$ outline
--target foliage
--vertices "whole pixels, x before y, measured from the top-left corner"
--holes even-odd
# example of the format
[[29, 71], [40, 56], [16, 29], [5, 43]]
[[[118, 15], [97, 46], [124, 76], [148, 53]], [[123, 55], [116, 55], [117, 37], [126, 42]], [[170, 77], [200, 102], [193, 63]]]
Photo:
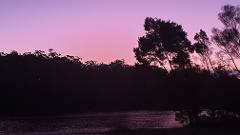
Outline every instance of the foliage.
[[194, 35], [194, 40], [197, 42], [193, 44], [194, 49], [196, 52], [196, 53], [200, 55], [203, 66], [205, 66], [207, 70], [214, 70], [214, 65], [211, 58], [212, 50], [210, 48], [211, 44], [210, 40], [207, 35], [205, 31], [201, 30], [200, 31], [199, 33], [196, 33], [195, 37]]
[[229, 58], [232, 63], [233, 67], [236, 71], [240, 72], [238, 67], [236, 61], [240, 59], [240, 7], [236, 6], [228, 5], [224, 5], [226, 6], [223, 6], [222, 10], [223, 11], [218, 14], [220, 20], [224, 26], [224, 29], [222, 30], [215, 28], [213, 30], [213, 39], [217, 45], [218, 45], [221, 50], [221, 52], [225, 54], [225, 56], [229, 57]]
[[[240, 93], [236, 88], [240, 87], [240, 81], [237, 75], [229, 67], [233, 66], [235, 70], [239, 72], [236, 60], [240, 59], [240, 34], [239, 30], [240, 24], [240, 8], [237, 6], [225, 5], [218, 17], [225, 27], [223, 30], [213, 29], [213, 39], [218, 46], [219, 51], [216, 55], [217, 57], [213, 56], [215, 50], [211, 46], [212, 44], [205, 31], [201, 30], [195, 35], [194, 39], [196, 42], [192, 45], [187, 38], [187, 33], [183, 30], [182, 26], [174, 22], [153, 18], [146, 18], [144, 27], [145, 27], [146, 34], [138, 39], [138, 47], [134, 49], [135, 56], [138, 62], [133, 66], [127, 65], [124, 60], [115, 60], [109, 64], [99, 63], [92, 61], [82, 62], [80, 57], [67, 55], [63, 56], [52, 49], [47, 53], [40, 50], [33, 52], [27, 52], [23, 54], [13, 51], [9, 54], [1, 52], [0, 55], [0, 103], [1, 109], [0, 116], [11, 115], [37, 115], [63, 113], [74, 113], [90, 111], [112, 111], [135, 110], [176, 110], [176, 120], [192, 125], [198, 125], [203, 121], [221, 120], [227, 122], [234, 120], [239, 121], [240, 112], [239, 108], [240, 98]], [[198, 66], [191, 57], [193, 52], [197, 53], [201, 58], [202, 63], [205, 67]], [[233, 64], [228, 64], [230, 60]], [[213, 61], [219, 61], [215, 64]]]
[[146, 18], [144, 28], [145, 26], [146, 35], [142, 37], [140, 37], [138, 41], [139, 45], [138, 47], [134, 49], [136, 59], [137, 59], [139, 63], [145, 64], [149, 64], [148, 65], [153, 63], [162, 67], [166, 69], [169, 68], [172, 70], [178, 68], [185, 68], [189, 67], [191, 62], [189, 57], [189, 53], [191, 50], [191, 44], [189, 40], [187, 38], [187, 34], [183, 31], [182, 26], [170, 21], [166, 21], [159, 19], [150, 18]]

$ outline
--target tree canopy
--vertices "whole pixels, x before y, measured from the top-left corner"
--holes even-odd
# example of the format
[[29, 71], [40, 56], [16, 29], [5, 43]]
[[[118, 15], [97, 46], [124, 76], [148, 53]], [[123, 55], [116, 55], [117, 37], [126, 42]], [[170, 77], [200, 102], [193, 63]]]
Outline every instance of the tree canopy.
[[210, 47], [211, 45], [210, 39], [208, 37], [205, 31], [201, 30], [200, 31], [199, 33], [196, 33], [195, 37], [194, 35], [194, 40], [196, 41], [193, 45], [195, 52], [200, 55], [202, 63], [203, 63], [203, 66], [205, 66], [207, 70], [212, 70], [210, 69], [214, 70], [214, 68], [215, 68], [211, 59], [211, 57], [212, 51]]
[[[138, 62], [134, 65], [127, 65], [124, 60], [115, 60], [109, 64], [99, 63], [95, 61], [90, 61], [82, 62], [80, 57], [67, 55], [63, 56], [52, 49], [47, 53], [38, 49], [34, 53], [28, 52], [21, 54], [14, 50], [9, 54], [0, 52], [0, 80], [1, 84], [0, 95], [0, 105], [2, 110], [0, 116], [5, 115], [34, 114], [57, 113], [75, 113], [87, 111], [107, 111], [140, 110], [175, 110], [179, 112], [176, 117], [180, 122], [199, 123], [199, 119], [216, 120], [228, 120], [229, 117], [240, 121], [240, 114], [239, 105], [240, 101], [238, 88], [240, 87], [240, 83], [239, 77], [232, 73], [237, 70], [240, 73], [237, 63], [240, 58], [240, 9], [238, 6], [226, 5], [218, 15], [220, 20], [224, 25], [223, 29], [213, 29], [213, 43], [204, 30], [200, 30], [194, 37], [195, 42], [193, 45], [187, 38], [187, 33], [183, 30], [182, 26], [174, 22], [150, 17], [146, 18], [144, 26], [146, 34], [138, 39], [138, 47], [134, 48], [135, 56]], [[192, 57], [196, 55], [201, 58], [201, 62], [199, 65]], [[230, 68], [226, 66], [230, 59]]]
[[138, 43], [138, 47], [134, 48], [135, 56], [138, 62], [144, 64], [150, 65], [152, 64], [160, 66], [167, 70], [169, 68], [172, 70], [178, 68], [185, 68], [190, 67], [191, 63], [191, 61], [189, 57], [189, 54], [192, 50], [191, 44], [189, 40], [187, 38], [187, 34], [184, 30], [183, 32], [182, 26], [174, 22], [161, 20], [161, 19], [152, 18], [148, 17], [145, 21], [144, 27], [146, 32], [146, 35], [139, 38]]
[[238, 6], [226, 5], [222, 7], [222, 11], [218, 14], [219, 19], [222, 23], [224, 26], [224, 28], [222, 29], [213, 28], [213, 39], [220, 49], [224, 55], [228, 57], [228, 58], [232, 63], [234, 69], [240, 73], [239, 67], [238, 66], [236, 62], [237, 61], [240, 59], [240, 7]]

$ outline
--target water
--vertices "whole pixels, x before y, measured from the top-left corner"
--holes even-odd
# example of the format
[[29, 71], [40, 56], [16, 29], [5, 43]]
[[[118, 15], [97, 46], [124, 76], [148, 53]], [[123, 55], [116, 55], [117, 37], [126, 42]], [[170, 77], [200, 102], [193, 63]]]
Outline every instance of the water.
[[141, 129], [164, 128], [172, 128], [179, 127], [182, 125], [175, 121], [175, 116], [174, 112], [169, 111], [165, 112], [152, 112], [141, 111], [137, 112], [126, 112], [104, 113], [85, 113], [74, 115], [47, 117], [35, 119], [25, 118], [13, 118], [5, 120], [0, 120], [0, 135], [4, 133], [19, 133], [17, 134], [24, 133], [46, 133], [50, 132], [54, 133], [77, 133], [92, 134], [108, 132], [121, 129]]

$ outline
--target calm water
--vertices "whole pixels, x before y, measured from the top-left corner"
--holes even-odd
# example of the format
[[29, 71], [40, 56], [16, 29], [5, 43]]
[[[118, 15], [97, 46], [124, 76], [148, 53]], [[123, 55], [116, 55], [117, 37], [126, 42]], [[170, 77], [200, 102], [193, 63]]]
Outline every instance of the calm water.
[[57, 132], [60, 133], [78, 133], [95, 134], [102, 133], [119, 129], [124, 128], [133, 129], [148, 128], [146, 129], [153, 128], [173, 128], [181, 126], [178, 122], [175, 121], [175, 117], [174, 112], [145, 112], [124, 112], [118, 113], [120, 112], [112, 113], [87, 113], [75, 115], [60, 116], [45, 118], [32, 119], [28, 118], [13, 118], [5, 120], [0, 120], [0, 135], [8, 133], [15, 134], [24, 134]]

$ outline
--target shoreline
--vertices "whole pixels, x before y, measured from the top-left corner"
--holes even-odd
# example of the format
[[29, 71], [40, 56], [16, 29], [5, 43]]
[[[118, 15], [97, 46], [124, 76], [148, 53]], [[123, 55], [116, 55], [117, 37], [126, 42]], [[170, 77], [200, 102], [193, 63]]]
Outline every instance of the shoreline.
[[229, 128], [225, 129], [221, 128], [198, 128], [182, 127], [184, 128], [180, 128], [162, 129], [145, 129], [129, 130], [113, 132], [109, 135], [239, 135], [240, 131], [240, 129], [236, 128]]
[[[53, 132], [42, 132], [16, 133], [10, 133], [6, 135], [239, 135], [240, 129], [231, 129], [205, 128], [193, 128], [183, 127], [185, 128], [181, 128], [163, 129], [123, 129], [112, 131], [100, 133], [82, 133], [75, 131], [63, 132], [59, 131]], [[1, 135], [5, 135], [7, 134], [1, 133], [0, 134]]]

